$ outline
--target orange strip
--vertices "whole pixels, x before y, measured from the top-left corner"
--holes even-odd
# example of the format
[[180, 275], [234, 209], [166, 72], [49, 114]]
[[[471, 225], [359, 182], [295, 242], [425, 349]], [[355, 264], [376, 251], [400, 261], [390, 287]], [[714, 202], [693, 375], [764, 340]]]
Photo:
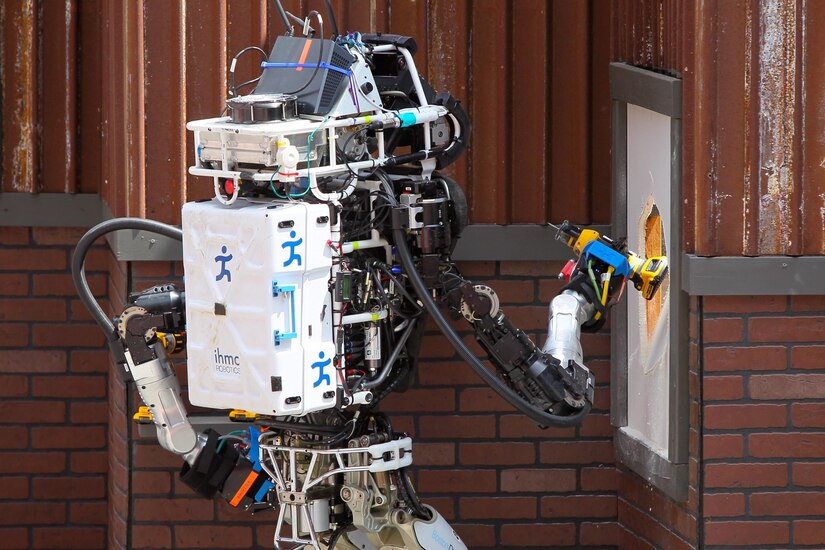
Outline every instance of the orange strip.
[[249, 489], [258, 477], [258, 473], [254, 471], [251, 471], [239, 489], [230, 502], [230, 506], [237, 507]]
[[[311, 40], [307, 39], [306, 41], [300, 57], [298, 63], [300, 65], [304, 64], [308, 56], [310, 50], [311, 44]], [[302, 71], [303, 67], [300, 66], [296, 68], [296, 71]]]

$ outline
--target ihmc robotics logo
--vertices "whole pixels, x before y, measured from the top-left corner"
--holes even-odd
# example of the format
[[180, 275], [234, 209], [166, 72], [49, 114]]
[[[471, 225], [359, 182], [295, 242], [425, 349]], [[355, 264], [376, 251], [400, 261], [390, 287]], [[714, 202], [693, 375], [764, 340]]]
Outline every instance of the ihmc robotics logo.
[[215, 257], [215, 262], [220, 264], [220, 272], [216, 277], [216, 281], [220, 281], [226, 276], [227, 282], [231, 283], [231, 272], [227, 268], [226, 264], [233, 259], [233, 254], [227, 254], [228, 248], [224, 245], [221, 249], [222, 254]]
[[226, 376], [239, 377], [241, 373], [240, 367], [241, 365], [240, 359], [238, 355], [226, 354], [222, 354], [216, 346], [213, 356], [216, 374]]

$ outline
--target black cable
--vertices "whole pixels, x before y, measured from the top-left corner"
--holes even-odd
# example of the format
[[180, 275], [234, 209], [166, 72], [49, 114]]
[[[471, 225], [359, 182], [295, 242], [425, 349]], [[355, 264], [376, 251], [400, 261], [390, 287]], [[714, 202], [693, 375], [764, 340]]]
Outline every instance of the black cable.
[[238, 59], [246, 52], [254, 50], [262, 54], [264, 61], [268, 60], [268, 54], [262, 49], [256, 46], [248, 46], [239, 51], [234, 57], [229, 69], [230, 80], [228, 94], [233, 97], [237, 95], [237, 91], [248, 85], [259, 81], [262, 75], [260, 75], [256, 78], [247, 81], [235, 87], [235, 68], [234, 66]]
[[327, 543], [327, 550], [334, 550], [337, 543], [340, 538], [350, 526], [352, 523], [346, 523], [339, 526], [333, 533]]
[[277, 11], [282, 21], [285, 26], [287, 36], [293, 36], [293, 28], [291, 24], [290, 24], [280, 0], [273, 0]]
[[431, 297], [427, 288], [417, 271], [414, 260], [406, 243], [406, 234], [403, 228], [394, 228], [393, 232], [395, 244], [407, 275], [416, 293], [426, 309], [432, 316], [441, 331], [463, 359], [494, 391], [524, 414], [540, 425], [548, 426], [567, 427], [578, 425], [591, 410], [592, 405], [587, 402], [578, 413], [568, 416], [562, 416], [551, 414], [539, 409], [528, 403], [516, 392], [499, 379], [496, 375], [489, 371], [467, 347], [441, 312]]
[[308, 87], [314, 80], [320, 68], [323, 61], [323, 57], [325, 40], [323, 39], [324, 31], [324, 27], [323, 20], [320, 15], [316, 10], [312, 10], [307, 17], [315, 15], [319, 21], [320, 33], [321, 36], [318, 59], [316, 66], [309, 80], [300, 88], [294, 91], [287, 92], [287, 95], [297, 95]]
[[139, 218], [117, 218], [105, 221], [91, 228], [79, 241], [72, 256], [71, 267], [73, 280], [81, 301], [90, 313], [95, 321], [110, 341], [116, 338], [114, 325], [99, 305], [89, 287], [85, 274], [84, 265], [86, 256], [94, 241], [100, 237], [109, 233], [120, 230], [144, 230], [177, 240], [182, 242], [183, 234], [179, 228], [156, 221]]

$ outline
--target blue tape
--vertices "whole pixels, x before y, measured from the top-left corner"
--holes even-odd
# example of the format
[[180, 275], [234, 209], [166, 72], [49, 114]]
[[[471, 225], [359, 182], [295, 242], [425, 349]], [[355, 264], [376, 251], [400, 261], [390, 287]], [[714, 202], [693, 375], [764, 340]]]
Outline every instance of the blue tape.
[[586, 260], [591, 257], [596, 258], [615, 268], [614, 274], [626, 277], [630, 274], [630, 266], [625, 256], [601, 242], [597, 240], [593, 240], [585, 246], [582, 252]]
[[401, 122], [401, 127], [405, 127], [414, 125], [417, 123], [417, 119], [415, 113], [411, 112], [406, 112], [404, 113], [400, 113], [396, 115]]
[[352, 71], [332, 65], [326, 62], [316, 63], [304, 63], [282, 62], [262, 62], [260, 67], [264, 69], [275, 68], [304, 68], [315, 69], [316, 67], [333, 71], [338, 72], [346, 76], [352, 75]]

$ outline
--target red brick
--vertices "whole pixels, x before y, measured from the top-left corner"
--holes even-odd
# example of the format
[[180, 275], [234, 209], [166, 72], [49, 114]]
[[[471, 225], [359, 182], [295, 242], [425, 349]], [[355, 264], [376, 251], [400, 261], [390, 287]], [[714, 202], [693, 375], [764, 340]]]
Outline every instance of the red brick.
[[9, 449], [26, 449], [29, 445], [29, 439], [28, 428], [25, 426], [4, 426], [0, 428], [0, 449], [6, 450]]
[[726, 464], [712, 463], [704, 465], [704, 480], [705, 486], [710, 488], [721, 487], [727, 488], [748, 487], [785, 487], [788, 483], [788, 468], [786, 464], [732, 463]]
[[490, 388], [468, 388], [461, 391], [460, 398], [460, 410], [472, 412], [515, 412], [515, 408]]
[[25, 296], [29, 294], [29, 288], [30, 288], [28, 275], [23, 273], [17, 274], [8, 274], [0, 273], [0, 296]]
[[770, 400], [792, 399], [825, 398], [825, 374], [777, 374], [775, 375], [752, 375], [749, 382], [749, 393], [752, 398]]
[[[76, 297], [78, 293], [73, 281], [71, 274], [58, 273], [60, 274], [37, 274], [33, 275], [33, 295], [38, 296], [57, 296]], [[99, 297], [105, 296], [107, 279], [106, 274], [88, 274], [87, 281], [94, 296]]]
[[7, 298], [0, 301], [0, 320], [11, 321], [65, 321], [67, 318], [67, 305], [64, 300], [39, 298], [9, 299]]
[[729, 400], [735, 400], [742, 399], [744, 394], [743, 383], [743, 376], [707, 376], [704, 378], [703, 393], [703, 397], [705, 401]]
[[18, 424], [23, 423], [27, 424], [60, 423], [65, 422], [66, 418], [66, 406], [64, 402], [60, 401], [16, 401], [2, 400], [0, 403], [0, 423]]
[[532, 278], [536, 277], [540, 279], [551, 278], [555, 279], [563, 265], [558, 262], [544, 261], [507, 261], [500, 264], [500, 276], [506, 276], [527, 277]]
[[105, 451], [72, 451], [70, 461], [70, 468], [73, 473], [106, 473], [108, 470], [108, 453]]
[[22, 323], [0, 323], [0, 347], [27, 347], [29, 340], [29, 329], [28, 324]]
[[[172, 544], [170, 527], [162, 525], [132, 525], [132, 547], [136, 549], [152, 549], [171, 548]], [[224, 541], [223, 544], [226, 544], [230, 541]]]
[[489, 443], [460, 443], [459, 448], [459, 460], [462, 465], [505, 465], [534, 464], [536, 457], [535, 446], [531, 443], [511, 443], [491, 442]]
[[822, 342], [825, 338], [825, 318], [818, 316], [796, 316], [792, 317], [759, 317], [749, 319], [748, 330], [749, 340], [753, 342]]
[[825, 544], [825, 521], [821, 520], [797, 520], [793, 522], [793, 543], [797, 545], [817, 545], [821, 547]]
[[804, 492], [796, 491], [779, 493], [775, 492], [765, 493], [755, 493], [750, 495], [750, 514], [754, 516], [820, 516], [825, 514], [825, 494], [818, 492]]
[[744, 321], [740, 318], [719, 318], [709, 319], [705, 318], [703, 322], [703, 339], [705, 344], [716, 343], [742, 342], [744, 334]]
[[535, 302], [536, 290], [536, 282], [534, 279], [520, 280], [506, 280], [497, 279], [493, 280], [487, 280], [473, 281], [477, 284], [487, 285], [492, 288], [498, 296], [501, 304], [505, 305], [512, 304], [529, 304]]
[[751, 456], [761, 458], [825, 458], [825, 434], [821, 433], [759, 433], [748, 435], [748, 447]]
[[200, 521], [213, 519], [215, 505], [213, 500], [176, 498], [142, 498], [135, 498], [133, 510], [136, 521], [153, 521], [157, 522], [176, 521]]
[[68, 325], [64, 324], [37, 324], [32, 327], [32, 342], [34, 346], [39, 348], [60, 347], [76, 347], [101, 348], [105, 343], [105, 337], [96, 324], [84, 323], [73, 323]]
[[0, 372], [7, 373], [23, 373], [27, 374], [36, 373], [53, 373], [66, 371], [66, 356], [65, 352], [51, 350], [47, 351], [35, 350], [0, 350]]
[[794, 485], [808, 487], [825, 487], [825, 463], [803, 463], [797, 462], [792, 465], [792, 476]]
[[705, 348], [703, 369], [707, 372], [722, 371], [750, 371], [783, 370], [787, 369], [787, 348], [779, 346], [751, 346], [747, 347], [721, 347]]
[[704, 434], [702, 439], [703, 443], [703, 459], [731, 458], [738, 458], [743, 457], [744, 451], [744, 439], [742, 435], [714, 434]]
[[103, 427], [96, 426], [80, 427], [73, 426], [69, 427], [56, 426], [46, 428], [36, 427], [32, 428], [32, 447], [39, 449], [82, 449], [103, 448], [106, 444], [106, 439]]
[[8, 503], [0, 502], [0, 525], [12, 525], [16, 526], [25, 525], [42, 525], [62, 523], [65, 522], [66, 515], [64, 506], [57, 506], [51, 503], [23, 502], [12, 502]]
[[38, 477], [33, 479], [33, 495], [36, 500], [75, 500], [101, 498], [105, 497], [106, 491], [103, 477], [64, 477]]
[[745, 495], [741, 493], [714, 493], [710, 494], [706, 493], [703, 498], [703, 513], [705, 518], [720, 517], [732, 517], [743, 516], [745, 513]]
[[565, 495], [563, 496], [546, 496], [541, 498], [541, 515], [545, 518], [615, 518], [617, 514], [617, 500], [616, 495]]
[[[174, 268], [172, 262], [158, 261], [143, 261], [141, 262], [135, 262], [132, 267], [133, 271], [133, 276], [137, 278], [148, 278], [154, 280], [161, 278], [174, 278]], [[152, 286], [137, 284], [137, 288], [141, 290], [147, 286]]]
[[446, 338], [435, 336], [427, 336], [425, 343], [421, 348], [419, 355], [419, 359], [448, 359], [456, 356], [456, 351], [455, 349]]
[[501, 544], [522, 547], [538, 547], [543, 548], [575, 545], [576, 539], [576, 525], [572, 523], [532, 524], [515, 524], [509, 523], [502, 526], [501, 531]]
[[704, 409], [704, 426], [708, 429], [732, 429], [755, 428], [785, 427], [787, 423], [787, 406], [782, 404], [729, 405], [707, 405]]
[[787, 297], [783, 296], [708, 296], [703, 298], [703, 309], [704, 313], [747, 313], [770, 312], [781, 312], [787, 310]]
[[734, 521], [707, 521], [704, 528], [705, 536], [705, 544], [709, 546], [715, 545], [746, 546], [756, 546], [788, 544], [790, 535], [789, 523], [785, 521], [747, 521], [738, 520]]
[[455, 460], [456, 452], [455, 453], [456, 444], [447, 442], [443, 443], [419, 443], [415, 442], [413, 448], [414, 464], [418, 466], [434, 466], [438, 465], [442, 466], [446, 466], [455, 464]]
[[102, 549], [106, 548], [106, 536], [104, 528], [96, 527], [46, 527], [42, 528], [35, 528], [33, 534], [34, 548], [63, 549]]
[[70, 503], [70, 525], [107, 525], [108, 521], [108, 503], [102, 499], [101, 501], [83, 502], [76, 502]]
[[587, 467], [581, 469], [580, 478], [582, 491], [606, 491], [611, 492], [615, 491], [618, 483], [617, 478], [617, 470], [613, 467]]
[[809, 345], [811, 346], [798, 345], [791, 348], [791, 367], [795, 369], [803, 369], [820, 370], [825, 368], [825, 345]]
[[423, 386], [453, 386], [476, 385], [483, 383], [476, 373], [464, 361], [441, 361], [437, 362], [423, 362], [419, 364], [419, 383]]
[[461, 538], [463, 543], [469, 548], [475, 549], [478, 548], [490, 548], [497, 547], [495, 530], [494, 526], [487, 524], [470, 524], [458, 523], [453, 526], [455, 531]]
[[614, 458], [612, 442], [573, 441], [569, 442], [543, 442], [540, 447], [541, 462], [548, 464], [613, 464]]
[[75, 424], [105, 424], [108, 420], [108, 404], [104, 401], [98, 402], [79, 402], [71, 403], [70, 408], [70, 421]]
[[5, 271], [30, 271], [65, 270], [68, 266], [66, 250], [58, 249], [28, 248], [30, 249], [0, 249], [0, 270]]
[[616, 545], [619, 539], [619, 525], [615, 522], [582, 522], [580, 528], [580, 544], [584, 546], [598, 546], [611, 547]]
[[454, 492], [465, 493], [488, 493], [496, 491], [497, 476], [495, 470], [419, 470], [419, 491], [426, 493], [450, 493]]
[[567, 428], [548, 428], [542, 429], [533, 421], [521, 414], [515, 415], [504, 415], [500, 417], [500, 437], [521, 439], [528, 438], [553, 439], [564, 438], [568, 439], [576, 436], [576, 431], [575, 427]]
[[[506, 308], [505, 313], [511, 322], [517, 327], [526, 332], [539, 331], [546, 330], [548, 321], [548, 310], [546, 306], [515, 306]], [[588, 348], [583, 345], [584, 350]]]
[[397, 398], [393, 399], [388, 399], [382, 402], [382, 410], [386, 412], [450, 412], [455, 411], [455, 389], [411, 389], [401, 394], [397, 394]]
[[28, 533], [28, 528], [0, 528], [0, 538], [3, 542], [3, 548], [7, 550], [16, 550], [29, 549], [30, 547]]
[[46, 227], [32, 227], [34, 243], [42, 245], [70, 245], [74, 246], [88, 230], [84, 228]]
[[593, 438], [599, 437], [607, 439], [612, 439], [614, 429], [611, 423], [610, 416], [606, 414], [589, 414], [581, 425], [580, 430], [580, 437]]
[[545, 468], [543, 469], [506, 469], [501, 471], [501, 490], [506, 493], [517, 492], [537, 492], [541, 493], [552, 492], [570, 492], [576, 490], [576, 469], [565, 469]]
[[791, 296], [791, 311], [825, 311], [825, 296], [816, 296], [800, 295], [798, 296]]
[[[555, 278], [548, 279], [539, 279], [539, 300], [540, 302], [549, 304], [552, 300], [561, 290], [565, 283], [562, 281]], [[563, 266], [559, 263], [557, 273], [560, 271]]]
[[4, 476], [2, 482], [0, 485], [0, 500], [18, 500], [27, 499], [29, 496], [29, 477], [18, 477]]
[[69, 367], [71, 372], [84, 373], [106, 373], [113, 369], [112, 362], [108, 351], [102, 350], [72, 350], [70, 353]]
[[795, 427], [825, 427], [825, 404], [821, 403], [792, 403], [791, 408], [792, 422]]
[[29, 378], [25, 376], [9, 375], [11, 376], [0, 376], [0, 397], [26, 397], [29, 393]]
[[470, 497], [460, 499], [459, 503], [460, 509], [460, 518], [465, 519], [532, 519], [536, 518], [537, 501], [536, 497]]
[[37, 376], [32, 378], [32, 394], [36, 397], [70, 397], [97, 398], [106, 396], [106, 390], [105, 377], [92, 375], [87, 376], [81, 375], [72, 375], [70, 376]]
[[491, 261], [461, 261], [456, 263], [465, 277], [472, 278], [490, 277], [496, 274], [497, 262]]
[[235, 548], [250, 548], [252, 544], [252, 531], [251, 527], [209, 525], [175, 525], [174, 542], [176, 548], [223, 548], [229, 540]]
[[30, 233], [28, 227], [0, 226], [0, 244], [7, 245], [30, 244]]
[[456, 438], [461, 439], [490, 438], [495, 437], [495, 417], [491, 415], [475, 416], [463, 415], [459, 416], [420, 416], [420, 437], [427, 439], [452, 439]]

